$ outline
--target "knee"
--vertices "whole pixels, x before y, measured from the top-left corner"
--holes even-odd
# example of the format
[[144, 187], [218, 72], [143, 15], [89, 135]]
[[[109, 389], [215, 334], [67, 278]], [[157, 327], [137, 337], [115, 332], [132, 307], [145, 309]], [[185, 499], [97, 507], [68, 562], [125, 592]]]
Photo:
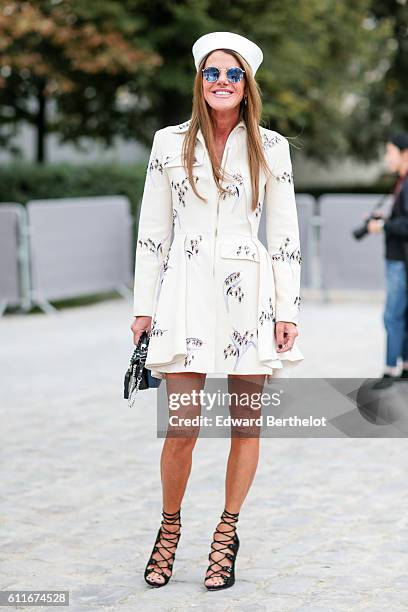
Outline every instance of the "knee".
[[186, 432], [185, 437], [166, 437], [166, 448], [167, 452], [175, 456], [187, 454], [192, 452], [197, 441], [197, 437], [190, 434]]

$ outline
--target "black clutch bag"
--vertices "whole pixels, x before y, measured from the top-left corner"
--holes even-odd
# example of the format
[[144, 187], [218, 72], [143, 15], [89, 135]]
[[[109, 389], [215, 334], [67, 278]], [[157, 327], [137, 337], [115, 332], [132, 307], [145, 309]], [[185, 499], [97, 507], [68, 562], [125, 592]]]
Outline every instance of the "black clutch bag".
[[140, 337], [139, 341], [132, 354], [128, 368], [125, 374], [124, 383], [124, 399], [127, 399], [130, 407], [133, 407], [137, 391], [151, 388], [155, 388], [159, 386], [162, 379], [157, 378], [152, 376], [151, 371], [145, 367], [145, 363], [148, 349], [149, 339], [148, 333], [145, 330]]

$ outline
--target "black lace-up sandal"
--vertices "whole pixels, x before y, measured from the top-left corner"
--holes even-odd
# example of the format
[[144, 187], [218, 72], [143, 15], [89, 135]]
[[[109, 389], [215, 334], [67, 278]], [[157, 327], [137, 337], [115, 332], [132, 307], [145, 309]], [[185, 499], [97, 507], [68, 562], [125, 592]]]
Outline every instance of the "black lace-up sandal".
[[[221, 522], [230, 526], [230, 529], [221, 531], [217, 525], [215, 532], [214, 539], [211, 545], [211, 551], [208, 557], [210, 561], [204, 581], [204, 584], [208, 590], [219, 590], [231, 587], [235, 582], [235, 563], [240, 543], [236, 530], [236, 524], [238, 520], [239, 513], [231, 513], [224, 509], [221, 518]], [[213, 578], [221, 578], [224, 583], [217, 585], [207, 585], [206, 582]], [[216, 561], [214, 559], [214, 553], [221, 553], [223, 556]], [[230, 560], [233, 565], [223, 565], [226, 559]]]
[[[175, 550], [178, 544], [181, 532], [176, 533], [169, 530], [165, 525], [179, 525], [181, 528], [181, 508], [177, 512], [173, 513], [162, 512], [163, 519], [161, 526], [158, 531], [155, 543], [150, 557], [145, 570], [144, 576], [145, 580], [150, 586], [155, 587], [165, 586], [169, 581], [172, 575], [172, 570], [175, 557]], [[164, 577], [164, 582], [157, 582], [147, 577], [154, 572]], [[157, 559], [152, 556], [156, 553], [161, 557]], [[169, 575], [163, 570], [171, 570]]]

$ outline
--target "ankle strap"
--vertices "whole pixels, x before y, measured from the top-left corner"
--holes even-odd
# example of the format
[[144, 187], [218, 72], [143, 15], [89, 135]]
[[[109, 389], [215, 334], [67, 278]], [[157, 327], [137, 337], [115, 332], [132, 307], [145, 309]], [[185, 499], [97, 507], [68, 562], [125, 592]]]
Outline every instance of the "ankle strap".
[[176, 523], [179, 521], [177, 520], [181, 518], [181, 508], [178, 508], [180, 509], [173, 513], [169, 513], [163, 510], [162, 511], [163, 521], [169, 523]]
[[227, 510], [224, 508], [223, 512], [221, 516], [222, 519], [226, 518], [232, 520], [230, 521], [234, 522], [238, 521], [239, 513], [232, 513]]

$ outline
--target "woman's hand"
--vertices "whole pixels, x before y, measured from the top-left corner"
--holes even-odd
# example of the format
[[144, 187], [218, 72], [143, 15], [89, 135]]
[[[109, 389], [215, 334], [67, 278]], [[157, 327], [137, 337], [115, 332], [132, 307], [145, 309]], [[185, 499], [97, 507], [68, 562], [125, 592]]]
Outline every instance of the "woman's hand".
[[134, 336], [133, 339], [134, 344], [137, 345], [141, 335], [145, 331], [150, 332], [151, 328], [152, 317], [148, 316], [136, 316], [131, 326], [132, 331]]
[[279, 353], [285, 352], [291, 349], [293, 346], [295, 339], [299, 334], [295, 323], [282, 321], [278, 321], [275, 325], [275, 333], [276, 341], [278, 346], [276, 350]]

